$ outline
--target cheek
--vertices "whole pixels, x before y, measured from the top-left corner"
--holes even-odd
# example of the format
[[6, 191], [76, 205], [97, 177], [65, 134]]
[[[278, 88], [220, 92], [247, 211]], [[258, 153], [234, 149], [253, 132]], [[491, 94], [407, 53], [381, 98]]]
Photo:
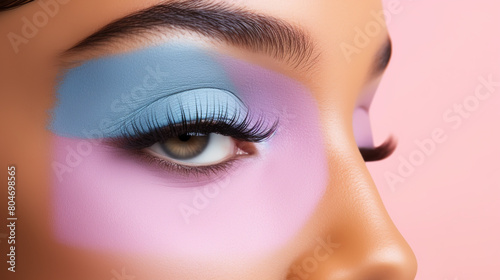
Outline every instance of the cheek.
[[266, 142], [257, 144], [258, 156], [242, 159], [220, 178], [189, 180], [181, 175], [158, 171], [147, 163], [142, 162], [118, 149], [109, 147], [95, 140], [72, 139], [54, 136], [54, 176], [53, 191], [56, 235], [61, 242], [71, 245], [93, 249], [128, 252], [157, 253], [174, 257], [225, 257], [258, 255], [278, 249], [293, 237], [303, 227], [314, 211], [325, 190], [327, 183], [327, 166], [317, 108], [309, 93], [299, 86], [279, 76], [274, 77], [273, 82], [247, 85], [249, 81], [257, 79], [262, 71], [247, 71], [240, 78], [235, 71], [234, 81], [242, 95], [251, 97], [244, 101], [252, 108], [258, 108], [264, 113], [279, 117], [280, 127], [272, 139]]

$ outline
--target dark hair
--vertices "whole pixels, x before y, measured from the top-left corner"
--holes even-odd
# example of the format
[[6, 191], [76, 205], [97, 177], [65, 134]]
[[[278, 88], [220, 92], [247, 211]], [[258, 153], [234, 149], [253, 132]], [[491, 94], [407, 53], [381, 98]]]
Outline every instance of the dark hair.
[[22, 5], [26, 4], [33, 1], [34, 0], [0, 0], [0, 12], [15, 8]]

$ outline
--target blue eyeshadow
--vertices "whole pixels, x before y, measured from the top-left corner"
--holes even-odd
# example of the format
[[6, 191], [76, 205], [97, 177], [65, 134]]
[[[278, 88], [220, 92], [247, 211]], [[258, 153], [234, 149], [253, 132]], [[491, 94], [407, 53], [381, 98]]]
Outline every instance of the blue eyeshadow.
[[130, 135], [148, 133], [150, 128], [157, 128], [165, 126], [169, 124], [174, 124], [194, 122], [200, 120], [232, 120], [238, 123], [243, 122], [247, 112], [246, 108], [239, 99], [229, 92], [222, 89], [202, 88], [200, 89], [188, 90], [162, 98], [150, 104], [135, 111], [133, 115], [125, 117], [122, 122], [122, 127], [114, 129], [114, 134], [121, 135]]
[[132, 125], [145, 128], [153, 122], [155, 126], [165, 126], [173, 122], [180, 122], [184, 116], [188, 121], [197, 117], [208, 118], [219, 115], [223, 107], [223, 113], [233, 117], [239, 112], [247, 111], [223, 67], [217, 62], [214, 54], [191, 43], [168, 43], [161, 45], [142, 49], [127, 53], [92, 60], [65, 72], [58, 87], [58, 100], [53, 112], [50, 130], [60, 136], [78, 138], [95, 138], [118, 137], [125, 131], [132, 133]]

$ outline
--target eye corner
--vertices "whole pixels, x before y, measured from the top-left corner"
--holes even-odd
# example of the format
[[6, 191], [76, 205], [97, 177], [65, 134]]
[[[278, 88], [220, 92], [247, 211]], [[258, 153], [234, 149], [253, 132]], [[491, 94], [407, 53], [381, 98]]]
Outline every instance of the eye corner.
[[236, 154], [241, 157], [253, 156], [257, 154], [258, 152], [257, 148], [254, 143], [246, 141], [236, 140], [235, 141], [235, 145], [237, 150]]

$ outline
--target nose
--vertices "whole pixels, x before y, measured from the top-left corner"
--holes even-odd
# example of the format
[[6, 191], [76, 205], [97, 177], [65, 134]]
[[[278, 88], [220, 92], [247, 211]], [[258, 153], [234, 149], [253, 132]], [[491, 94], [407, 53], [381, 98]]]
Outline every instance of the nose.
[[[322, 203], [318, 210], [322, 215], [316, 222], [322, 225], [322, 229], [311, 236], [312, 244], [304, 253], [295, 260], [290, 269], [287, 279], [292, 280], [305, 279], [316, 280], [413, 280], [416, 274], [417, 264], [415, 255], [406, 241], [399, 232], [390, 218], [382, 202], [374, 183], [361, 159], [356, 157], [333, 160], [331, 170], [331, 179]], [[339, 162], [345, 163], [339, 166]]]

